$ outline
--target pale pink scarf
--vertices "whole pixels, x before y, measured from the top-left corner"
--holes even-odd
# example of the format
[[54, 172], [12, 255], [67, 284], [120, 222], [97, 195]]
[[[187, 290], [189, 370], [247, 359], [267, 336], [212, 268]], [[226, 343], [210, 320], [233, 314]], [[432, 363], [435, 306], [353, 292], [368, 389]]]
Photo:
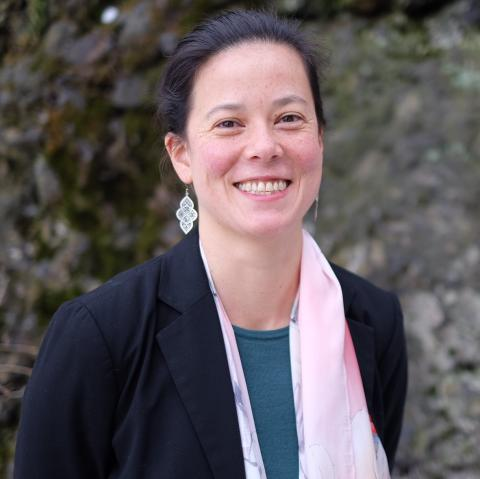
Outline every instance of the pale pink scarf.
[[[344, 312], [341, 287], [331, 267], [313, 238], [304, 230], [299, 290], [296, 303], [292, 309], [290, 328], [290, 352], [299, 449], [299, 479], [389, 479], [388, 463], [382, 446], [372, 426], [367, 407], [357, 360]], [[246, 475], [247, 479], [266, 478], [246, 384], [233, 329], [215, 289], [204, 252], [200, 244], [202, 256], [216, 304], [222, 330], [235, 399], [243, 450]]]

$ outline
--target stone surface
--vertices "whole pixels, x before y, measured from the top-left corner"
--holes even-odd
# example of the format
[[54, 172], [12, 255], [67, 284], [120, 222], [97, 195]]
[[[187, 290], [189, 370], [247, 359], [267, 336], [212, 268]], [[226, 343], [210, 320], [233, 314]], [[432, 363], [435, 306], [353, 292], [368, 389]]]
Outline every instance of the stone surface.
[[172, 32], [165, 32], [160, 35], [158, 42], [159, 48], [163, 55], [167, 56], [171, 55], [174, 51], [177, 44], [178, 40], [177, 36]]
[[60, 183], [56, 174], [48, 165], [43, 157], [39, 157], [35, 162], [33, 170], [37, 189], [37, 193], [39, 198], [39, 202], [41, 206], [47, 206], [52, 204], [61, 197], [61, 188]]
[[[480, 8], [475, 0], [450, 1], [356, 0], [320, 1], [284, 0], [276, 2], [281, 10], [305, 18], [305, 28], [330, 51], [323, 86], [326, 115], [324, 174], [317, 222], [311, 210], [306, 223], [329, 258], [399, 293], [404, 309], [410, 368], [409, 396], [394, 478], [478, 478], [480, 473], [480, 355], [480, 224], [478, 220], [480, 139], [478, 100], [480, 89]], [[205, 14], [206, 5], [192, 1], [174, 9], [166, 0], [134, 0], [117, 5], [118, 15], [112, 24], [101, 24], [101, 15], [106, 7], [95, 0], [50, 2], [49, 17], [36, 19], [37, 25], [47, 22], [43, 36], [40, 28], [31, 39], [28, 16], [17, 9], [18, 2], [7, 0], [0, 9], [0, 343], [36, 346], [53, 312], [63, 301], [93, 288], [112, 275], [164, 251], [183, 236], [174, 215], [183, 192], [173, 173], [160, 161], [163, 150], [161, 136], [154, 122], [153, 87], [160, 77], [164, 58], [171, 53], [182, 33]], [[11, 453], [20, 400], [0, 393], [0, 477], [12, 477]], [[0, 386], [21, 392], [26, 377], [14, 374], [0, 379]], [[34, 358], [0, 353], [0, 361], [30, 366]], [[211, 12], [225, 3], [217, 0], [207, 5]]]
[[152, 8], [152, 2], [144, 1], [139, 1], [134, 5], [132, 9], [126, 12], [121, 16], [120, 21], [123, 24], [119, 38], [119, 44], [122, 46], [129, 46], [132, 42], [134, 43], [143, 38], [146, 34], [150, 33], [153, 27]]
[[61, 57], [72, 42], [78, 30], [77, 26], [71, 21], [65, 20], [61, 20], [51, 25], [44, 39], [44, 49], [46, 54], [52, 57]]
[[111, 51], [112, 45], [112, 39], [110, 33], [106, 31], [100, 30], [95, 30], [77, 39], [70, 44], [69, 47], [64, 50], [63, 55], [66, 61], [76, 65], [81, 65], [94, 63], [102, 59]]
[[142, 106], [148, 98], [148, 85], [144, 78], [138, 75], [139, 76], [134, 76], [122, 77], [117, 80], [112, 96], [112, 104], [118, 107], [128, 108]]

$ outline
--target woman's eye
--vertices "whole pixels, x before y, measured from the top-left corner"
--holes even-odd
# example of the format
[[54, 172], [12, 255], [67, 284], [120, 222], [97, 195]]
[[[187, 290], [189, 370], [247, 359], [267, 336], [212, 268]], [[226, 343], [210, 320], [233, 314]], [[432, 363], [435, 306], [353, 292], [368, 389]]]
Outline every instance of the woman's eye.
[[281, 117], [281, 119], [282, 122], [290, 123], [295, 122], [299, 120], [301, 120], [301, 118], [299, 115], [293, 114], [288, 114]]
[[238, 123], [233, 120], [225, 120], [217, 124], [217, 127], [224, 128], [232, 128], [236, 126], [237, 124]]

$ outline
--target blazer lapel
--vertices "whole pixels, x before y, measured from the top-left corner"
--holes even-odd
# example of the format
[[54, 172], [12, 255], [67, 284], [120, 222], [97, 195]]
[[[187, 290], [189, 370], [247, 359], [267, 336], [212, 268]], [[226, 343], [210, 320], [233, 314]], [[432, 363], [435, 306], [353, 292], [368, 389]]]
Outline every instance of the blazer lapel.
[[[215, 478], [245, 479], [245, 475], [241, 442], [231, 381], [219, 320], [198, 247], [198, 230], [194, 231], [165, 255], [165, 263], [162, 269], [158, 295], [160, 300], [172, 307], [172, 317], [167, 320], [168, 325], [158, 333], [156, 339], [163, 353], [180, 396], [191, 419]], [[362, 322], [362, 308], [356, 294], [354, 285], [342, 269], [332, 264], [342, 289], [345, 313], [354, 345], [362, 379], [368, 410], [373, 411], [373, 403], [375, 364], [375, 347], [373, 329]]]
[[221, 330], [216, 308], [208, 283], [198, 248], [198, 233], [194, 232], [167, 254], [167, 261], [160, 280], [159, 298], [177, 310], [175, 319], [157, 334], [157, 341], [163, 353], [179, 394], [191, 419], [215, 478], [245, 479], [245, 475], [241, 441], [228, 364]]
[[362, 310], [361, 303], [357, 296], [355, 287], [348, 275], [346, 275], [344, 270], [333, 264], [331, 265], [339, 281], [342, 291], [345, 315], [348, 323], [358, 362], [368, 409], [372, 415], [374, 402], [373, 398], [374, 390], [375, 366], [375, 350], [374, 333], [373, 328], [363, 322], [362, 317]]
[[374, 363], [375, 346], [372, 328], [353, 319], [347, 318], [348, 323], [358, 362], [368, 409], [371, 414], [374, 410], [373, 403], [374, 381]]

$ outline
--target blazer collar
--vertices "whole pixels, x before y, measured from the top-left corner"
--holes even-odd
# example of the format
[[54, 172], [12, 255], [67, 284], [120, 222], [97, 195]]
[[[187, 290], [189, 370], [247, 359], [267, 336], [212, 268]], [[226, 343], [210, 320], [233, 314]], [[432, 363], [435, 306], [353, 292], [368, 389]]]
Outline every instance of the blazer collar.
[[[165, 265], [162, 269], [159, 285], [158, 295], [160, 299], [179, 311], [183, 311], [200, 298], [210, 292], [208, 279], [204, 269], [203, 262], [200, 254], [198, 228], [196, 228], [164, 255]], [[343, 269], [332, 263], [330, 264], [340, 283], [342, 290], [345, 315], [348, 316], [357, 293], [354, 284]]]
[[234, 397], [223, 338], [216, 308], [201, 258], [198, 241], [198, 233], [196, 229], [164, 256], [158, 292], [159, 299], [173, 308], [168, 314], [170, 318], [162, 318], [168, 326], [157, 333], [156, 340], [161, 349], [178, 392], [190, 417], [215, 478], [245, 479], [243, 455]]
[[[341, 286], [344, 304], [344, 309], [359, 366], [368, 409], [371, 415], [374, 416], [374, 396], [375, 362], [375, 350], [374, 331], [372, 327], [365, 323], [364, 318], [364, 313], [365, 309], [357, 289], [358, 278], [335, 264], [331, 264], [333, 270]], [[377, 426], [379, 423], [378, 419], [374, 417], [374, 422]]]
[[200, 253], [199, 242], [198, 229], [196, 228], [181, 241], [165, 254], [159, 282], [158, 295], [160, 299], [180, 312], [187, 310], [193, 304], [210, 292], [208, 280]]
[[[229, 370], [219, 320], [200, 253], [198, 233], [196, 228], [165, 255], [159, 282], [158, 298], [173, 308], [166, 327], [157, 334], [157, 341], [164, 355], [176, 386], [195, 427], [215, 477], [220, 478], [245, 479], [241, 442]], [[333, 269], [341, 285], [345, 312], [356, 353], [364, 388], [368, 408], [372, 415], [375, 366], [374, 334], [372, 328], [363, 322], [363, 308], [357, 294], [354, 277], [332, 263]]]

